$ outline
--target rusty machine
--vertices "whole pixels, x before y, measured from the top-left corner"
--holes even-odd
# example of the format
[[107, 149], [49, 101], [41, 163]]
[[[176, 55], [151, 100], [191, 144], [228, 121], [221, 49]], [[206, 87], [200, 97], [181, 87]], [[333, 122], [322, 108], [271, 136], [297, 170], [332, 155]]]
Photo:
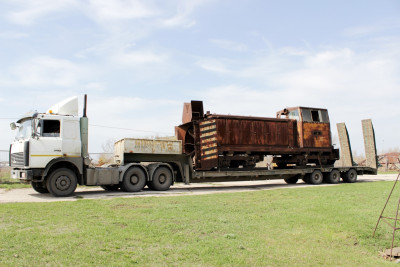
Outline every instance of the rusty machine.
[[175, 127], [176, 137], [183, 142], [183, 153], [190, 155], [193, 159], [196, 170], [230, 169], [239, 168], [252, 168], [267, 155], [273, 156], [273, 162], [280, 168], [285, 168], [289, 166], [332, 166], [339, 157], [339, 150], [332, 147], [331, 131], [328, 113], [327, 109], [303, 107], [286, 108], [278, 112], [275, 118], [226, 115], [212, 114], [208, 112], [204, 113], [202, 101], [191, 101], [191, 103], [185, 103], [181, 125]]

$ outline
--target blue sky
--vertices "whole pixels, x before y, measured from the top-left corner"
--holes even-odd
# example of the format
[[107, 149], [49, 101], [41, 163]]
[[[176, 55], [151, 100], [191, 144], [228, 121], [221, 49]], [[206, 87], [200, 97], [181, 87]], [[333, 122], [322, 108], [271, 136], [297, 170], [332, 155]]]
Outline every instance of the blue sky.
[[[274, 117], [276, 111], [289, 106], [308, 106], [328, 108], [332, 124], [332, 134], [336, 136], [336, 122], [346, 122], [354, 151], [363, 152], [361, 119], [372, 118], [375, 127], [378, 151], [400, 146], [399, 133], [400, 65], [400, 1], [282, 1], [172, 0], [168, 1], [136, 0], [90, 0], [86, 1], [68, 0], [38, 0], [34, 1], [0, 0], [0, 149], [7, 149], [15, 134], [9, 128], [9, 123], [29, 110], [45, 111], [55, 103], [74, 95], [88, 94], [89, 101], [88, 112], [90, 120], [90, 152], [100, 152], [106, 140], [127, 137], [148, 137], [174, 134], [174, 126], [180, 124], [183, 102], [195, 99], [204, 101], [205, 109], [215, 113]], [[126, 130], [96, 127], [100, 125], [132, 129]]]

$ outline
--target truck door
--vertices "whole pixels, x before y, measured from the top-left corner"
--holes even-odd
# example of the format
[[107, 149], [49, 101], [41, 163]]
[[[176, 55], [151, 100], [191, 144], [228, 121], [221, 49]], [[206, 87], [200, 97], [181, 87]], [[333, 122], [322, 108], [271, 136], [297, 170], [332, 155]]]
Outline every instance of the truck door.
[[330, 126], [327, 110], [319, 109], [305, 108], [301, 108], [302, 120], [302, 128], [303, 148], [322, 148], [331, 147], [331, 143]]
[[61, 126], [61, 121], [57, 119], [42, 119], [37, 122], [35, 137], [30, 140], [30, 157], [31, 155], [30, 167], [35, 168], [43, 168], [53, 159], [62, 156], [62, 149]]

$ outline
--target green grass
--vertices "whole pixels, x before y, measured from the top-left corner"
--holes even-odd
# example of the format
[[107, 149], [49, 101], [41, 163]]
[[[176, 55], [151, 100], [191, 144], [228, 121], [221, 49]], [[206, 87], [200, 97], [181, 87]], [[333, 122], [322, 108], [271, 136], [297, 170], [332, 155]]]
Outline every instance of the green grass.
[[399, 171], [389, 170], [388, 171], [378, 170], [378, 174], [399, 174]]
[[10, 178], [10, 169], [8, 168], [0, 168], [0, 189], [5, 189], [9, 190], [10, 189], [25, 188], [29, 188], [30, 186], [30, 184], [24, 184], [19, 181], [20, 180]]
[[[191, 266], [376, 266], [391, 264], [378, 256], [378, 252], [390, 247], [391, 233], [389, 228], [382, 222], [375, 238], [371, 237], [376, 222], [392, 184], [391, 182], [345, 184], [329, 187], [317, 186], [308, 188], [219, 194], [196, 196], [154, 197], [102, 200], [80, 200], [72, 202], [0, 204], [0, 266], [94, 266], [112, 265], [117, 266], [163, 266], [168, 265]], [[390, 202], [390, 209], [396, 203]], [[396, 242], [400, 245], [398, 236]]]

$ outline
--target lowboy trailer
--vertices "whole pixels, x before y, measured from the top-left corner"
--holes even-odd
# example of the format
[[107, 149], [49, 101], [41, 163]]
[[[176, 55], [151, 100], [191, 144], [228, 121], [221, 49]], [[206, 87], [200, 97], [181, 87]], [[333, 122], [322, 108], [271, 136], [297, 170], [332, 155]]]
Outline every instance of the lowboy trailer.
[[[23, 182], [29, 182], [38, 193], [49, 193], [57, 197], [68, 196], [74, 193], [77, 185], [100, 186], [106, 190], [121, 190], [129, 192], [138, 192], [146, 186], [152, 190], [167, 190], [176, 182], [191, 183], [209, 181], [225, 181], [283, 179], [291, 185], [301, 179], [310, 184], [319, 184], [323, 182], [338, 183], [341, 177], [344, 182], [355, 183], [359, 174], [377, 174], [375, 139], [371, 120], [363, 121], [363, 126], [368, 167], [353, 166], [352, 160], [342, 161], [340, 165], [334, 167], [332, 159], [338, 159], [338, 152], [331, 147], [330, 130], [325, 133], [329, 139], [324, 141], [324, 145], [311, 150], [304, 146], [307, 141], [305, 137], [298, 138], [299, 143], [293, 139], [297, 134], [290, 125], [303, 129], [301, 122], [295, 122], [292, 118], [282, 119], [255, 119], [264, 122], [282, 123], [289, 130], [292, 138], [281, 140], [294, 144], [299, 144], [294, 152], [290, 153], [290, 146], [286, 147], [280, 156], [276, 147], [254, 146], [256, 153], [240, 151], [240, 144], [235, 144], [235, 153], [225, 153], [222, 149], [215, 162], [209, 165], [200, 155], [206, 155], [207, 148], [203, 147], [190, 130], [190, 124], [184, 114], [183, 122], [187, 124], [177, 134], [177, 139], [141, 139], [125, 138], [116, 142], [114, 148], [114, 163], [100, 167], [93, 166], [88, 154], [88, 119], [86, 115], [86, 94], [85, 97], [83, 116], [78, 117], [78, 98], [74, 97], [63, 101], [50, 108], [46, 113], [27, 114], [15, 123], [10, 124], [12, 129], [18, 129], [15, 141], [10, 145], [10, 156], [11, 176]], [[311, 112], [316, 111], [314, 118], [321, 117], [320, 125], [312, 125], [314, 144], [320, 144], [324, 129], [330, 129], [326, 110], [319, 109], [303, 108]], [[275, 169], [255, 167], [254, 160], [259, 161], [268, 151], [273, 151]], [[346, 130], [339, 133], [341, 144], [351, 152]], [[263, 131], [272, 140], [271, 134], [267, 125]], [[278, 115], [289, 115], [290, 111], [285, 110]], [[184, 141], [179, 140], [183, 133], [186, 137]], [[212, 144], [218, 147], [218, 139]], [[195, 144], [189, 143], [191, 136]], [[308, 165], [305, 160], [310, 155]], [[243, 132], [249, 129], [236, 129]], [[196, 126], [202, 122], [195, 121]], [[211, 115], [206, 121], [213, 119]], [[202, 137], [208, 132], [202, 132]], [[279, 133], [280, 129], [273, 128]], [[196, 113], [190, 114], [195, 117]]]

